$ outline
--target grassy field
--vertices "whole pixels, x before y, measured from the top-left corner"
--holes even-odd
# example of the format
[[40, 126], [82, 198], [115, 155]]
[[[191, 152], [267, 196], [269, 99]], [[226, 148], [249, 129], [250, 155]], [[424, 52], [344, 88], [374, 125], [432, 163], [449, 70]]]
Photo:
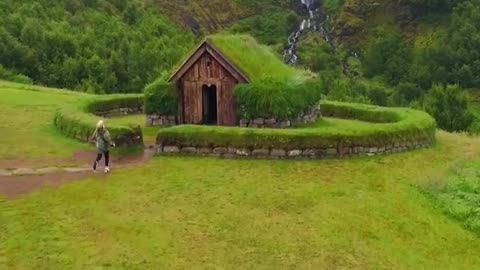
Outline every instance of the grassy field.
[[441, 176], [451, 167], [480, 154], [479, 139], [441, 133], [435, 148], [376, 158], [306, 162], [243, 160], [225, 160], [206, 158], [156, 158], [151, 163], [132, 169], [114, 172], [108, 180], [88, 180], [66, 185], [56, 190], [46, 189], [18, 200], [0, 202], [0, 269], [249, 269], [480, 269], [480, 243], [475, 235], [442, 213], [429, 198], [420, 191], [424, 183]]
[[79, 94], [44, 89], [32, 88], [33, 90], [24, 89], [26, 86], [2, 82], [0, 82], [0, 121], [2, 126], [1, 130], [0, 143], [2, 150], [0, 153], [0, 159], [34, 158], [58, 156], [70, 156], [74, 150], [84, 149], [88, 146], [66, 138], [63, 135], [56, 131], [52, 123], [55, 110], [57, 106], [66, 103], [72, 103], [81, 99], [83, 96]]
[[[480, 149], [480, 139], [463, 135], [439, 132], [437, 142], [433, 148], [392, 155], [367, 158], [309, 161], [228, 160], [211, 158], [173, 157], [154, 158], [151, 162], [133, 168], [115, 171], [106, 179], [88, 179], [54, 188], [46, 188], [15, 200], [8, 200], [0, 195], [0, 269], [307, 269], [480, 269], [480, 242], [478, 238], [478, 173]], [[52, 127], [51, 119], [54, 109], [60, 104], [78, 102], [84, 95], [48, 89], [24, 90], [25, 86], [0, 82], [2, 122], [7, 127], [0, 139], [0, 159], [70, 155], [74, 151], [88, 146], [65, 138]], [[383, 125], [359, 121], [325, 118], [310, 128], [362, 130]], [[144, 125], [143, 115], [109, 119], [107, 123]], [[155, 139], [156, 127], [145, 130], [147, 141]]]
[[[2, 134], [0, 137], [0, 145], [3, 149], [0, 152], [0, 159], [35, 159], [53, 157], [64, 157], [71, 156], [73, 152], [86, 149], [90, 149], [93, 147], [68, 138], [56, 130], [53, 124], [53, 118], [55, 111], [60, 105], [77, 103], [88, 97], [88, 95], [71, 91], [59, 90], [34, 86], [28, 86], [0, 81], [0, 120], [2, 124]], [[144, 128], [145, 120], [143, 115], [136, 115], [105, 120], [107, 124], [112, 123], [130, 125], [140, 125], [144, 129], [145, 137], [145, 141], [151, 144], [155, 139], [157, 128]]]

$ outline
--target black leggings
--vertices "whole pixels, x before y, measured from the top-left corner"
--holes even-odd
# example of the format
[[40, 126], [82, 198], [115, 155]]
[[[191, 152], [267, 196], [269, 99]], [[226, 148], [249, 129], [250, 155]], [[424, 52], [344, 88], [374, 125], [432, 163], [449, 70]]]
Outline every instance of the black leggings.
[[[104, 152], [103, 154], [105, 157], [105, 166], [108, 167], [109, 165], [109, 152], [107, 151], [108, 152]], [[98, 153], [96, 159], [97, 164], [101, 159], [102, 157], [102, 153]]]

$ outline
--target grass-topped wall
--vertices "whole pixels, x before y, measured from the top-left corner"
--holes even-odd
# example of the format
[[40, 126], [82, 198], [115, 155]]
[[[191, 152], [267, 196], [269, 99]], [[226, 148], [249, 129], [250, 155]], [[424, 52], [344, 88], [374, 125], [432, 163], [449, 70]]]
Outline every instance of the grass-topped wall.
[[[58, 109], [54, 118], [54, 124], [60, 131], [69, 137], [75, 138], [87, 143], [95, 130], [95, 126], [99, 118], [98, 114], [103, 115], [107, 112], [117, 111], [124, 114], [133, 113], [137, 113], [143, 105], [143, 95], [111, 95], [113, 96], [97, 97], [88, 99], [74, 106], [70, 105], [66, 105]], [[139, 146], [143, 145], [143, 136], [140, 126], [128, 126], [109, 124], [107, 120], [107, 127], [113, 139], [117, 145], [122, 147]]]
[[222, 155], [245, 155], [274, 156], [278, 157], [301, 156], [323, 157], [328, 156], [339, 156], [361, 154], [373, 154], [403, 151], [408, 149], [428, 146], [433, 142], [435, 134], [435, 121], [427, 114], [420, 111], [404, 108], [386, 108], [374, 106], [324, 101], [321, 105], [322, 114], [339, 118], [357, 119], [370, 122], [363, 125], [350, 124], [352, 126], [309, 126], [293, 129], [259, 129], [201, 126], [180, 126], [160, 130], [157, 139], [160, 153], [171, 152], [200, 153]]

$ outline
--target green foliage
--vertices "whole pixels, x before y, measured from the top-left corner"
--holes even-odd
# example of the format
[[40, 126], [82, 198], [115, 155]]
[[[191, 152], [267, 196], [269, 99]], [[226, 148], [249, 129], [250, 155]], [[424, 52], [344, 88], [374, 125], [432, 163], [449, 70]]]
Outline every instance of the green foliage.
[[[112, 96], [99, 98], [91, 98], [83, 102], [76, 106], [66, 105], [58, 109], [54, 118], [54, 124], [57, 129], [67, 136], [85, 142], [89, 141], [96, 127], [96, 124], [100, 117], [91, 114], [98, 111], [103, 111], [125, 106], [132, 106], [136, 109], [143, 101], [143, 96], [139, 95], [116, 95]], [[107, 120], [107, 127], [111, 135], [113, 141], [119, 146], [139, 146], [143, 145], [142, 137], [142, 131], [140, 126], [126, 126], [114, 124], [110, 125]]]
[[386, 88], [382, 86], [374, 85], [367, 89], [367, 95], [368, 99], [372, 102], [372, 104], [383, 106], [386, 106], [388, 101], [389, 95]]
[[434, 182], [428, 183], [424, 185], [424, 189], [435, 201], [447, 215], [457, 220], [467, 228], [480, 236], [480, 214], [478, 206], [480, 205], [480, 175], [478, 172], [480, 168], [480, 162], [476, 160], [457, 167], [453, 170], [445, 177]]
[[465, 88], [474, 87], [480, 85], [480, 76], [478, 75], [480, 70], [480, 56], [478, 53], [478, 42], [480, 35], [480, 25], [478, 22], [478, 15], [480, 12], [480, 0], [466, 0], [464, 1], [457, 1], [445, 34], [441, 35], [435, 43], [421, 51], [416, 68], [411, 73], [417, 83], [425, 87], [436, 83], [447, 84], [458, 84]]
[[423, 98], [424, 91], [417, 85], [413, 83], [406, 82], [402, 82], [396, 86], [391, 97], [391, 104], [395, 106], [409, 106], [412, 102], [417, 101], [421, 101]]
[[279, 10], [274, 12], [269, 12], [266, 14], [253, 16], [236, 22], [229, 30], [234, 33], [246, 33], [250, 34], [263, 44], [272, 45], [284, 45], [286, 37], [289, 35], [293, 27], [298, 24], [299, 18], [293, 11], [285, 11]]
[[417, 7], [430, 11], [442, 11], [448, 9], [449, 5], [449, 2], [456, 2], [452, 0], [407, 0], [407, 2]]
[[297, 53], [300, 60], [300, 64], [315, 72], [330, 70], [331, 71], [336, 70], [340, 70], [340, 66], [341, 62], [338, 55], [332, 54], [331, 48], [325, 41], [322, 35], [315, 33], [307, 33], [307, 35], [298, 42], [298, 49]]
[[32, 84], [32, 80], [28, 77], [24, 75], [19, 74], [15, 74], [14, 72], [8, 70], [1, 65], [0, 66], [0, 79], [5, 80], [6, 80], [18, 83], [28, 84]]
[[160, 78], [155, 81], [147, 86], [144, 90], [145, 114], [168, 115], [176, 115], [178, 110], [177, 98], [177, 94], [175, 84], [166, 82], [163, 78]]
[[364, 58], [364, 71], [366, 76], [370, 78], [376, 76], [384, 76], [387, 82], [393, 85], [396, 85], [408, 75], [409, 67], [411, 60], [411, 50], [407, 45], [401, 34], [394, 32], [387, 32], [385, 33], [381, 33], [379, 38], [377, 39], [367, 47]]
[[345, 0], [324, 0], [326, 1], [322, 1], [323, 5], [323, 7], [328, 13], [333, 14], [331, 13], [336, 13], [341, 9], [345, 2]]
[[264, 118], [287, 119], [295, 118], [305, 112], [320, 101], [321, 88], [320, 84], [314, 81], [310, 81], [303, 83], [293, 83], [286, 81], [281, 81], [270, 78], [266, 78], [259, 81], [254, 82], [250, 84], [238, 84], [235, 90], [235, 95], [240, 117], [245, 119]]
[[353, 117], [357, 119], [381, 121], [388, 122], [383, 124], [372, 124], [360, 129], [355, 128], [323, 127], [309, 127], [294, 129], [260, 129], [225, 127], [193, 126], [179, 126], [160, 130], [157, 139], [159, 144], [170, 145], [219, 146], [224, 147], [229, 146], [241, 148], [285, 148], [290, 149], [323, 148], [335, 147], [340, 144], [347, 145], [378, 146], [382, 144], [399, 142], [409, 140], [433, 139], [435, 132], [435, 121], [426, 113], [409, 109], [391, 108], [384, 108], [366, 105], [329, 102], [322, 102], [322, 111], [325, 115], [348, 118]]
[[445, 87], [437, 85], [435, 85], [428, 94], [425, 99], [425, 108], [437, 121], [439, 128], [449, 131], [458, 131], [465, 130], [469, 127], [473, 120], [473, 116], [468, 109], [468, 99], [464, 91], [457, 85], [450, 85]]
[[264, 45], [260, 45], [255, 39], [248, 35], [239, 35], [217, 34], [212, 36], [208, 37], [214, 44], [253, 81], [259, 80], [270, 77], [274, 79], [284, 80], [286, 79], [294, 81], [302, 81], [311, 74], [301, 70], [290, 67], [283, 62], [270, 48]]
[[8, 70], [31, 77], [35, 83], [72, 89], [92, 93], [141, 92], [144, 86], [155, 79], [161, 72], [169, 69], [195, 42], [192, 34], [179, 27], [158, 13], [147, 4], [136, 1], [112, 0], [64, 1], [40, 1], [28, 0], [24, 1], [4, 0], [0, 9], [0, 61]]

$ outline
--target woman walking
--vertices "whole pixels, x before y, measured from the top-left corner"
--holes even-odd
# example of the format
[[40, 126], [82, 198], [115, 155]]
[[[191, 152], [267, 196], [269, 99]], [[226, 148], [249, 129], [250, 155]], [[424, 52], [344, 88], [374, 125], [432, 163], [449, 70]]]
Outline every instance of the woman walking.
[[104, 172], [106, 173], [110, 172], [109, 165], [109, 146], [115, 146], [115, 145], [112, 141], [109, 133], [105, 126], [104, 121], [100, 120], [97, 124], [95, 132], [93, 134], [92, 139], [95, 140], [97, 151], [97, 156], [95, 161], [93, 165], [93, 169], [96, 170], [97, 168], [98, 163], [101, 159], [103, 154], [105, 161], [105, 167]]

